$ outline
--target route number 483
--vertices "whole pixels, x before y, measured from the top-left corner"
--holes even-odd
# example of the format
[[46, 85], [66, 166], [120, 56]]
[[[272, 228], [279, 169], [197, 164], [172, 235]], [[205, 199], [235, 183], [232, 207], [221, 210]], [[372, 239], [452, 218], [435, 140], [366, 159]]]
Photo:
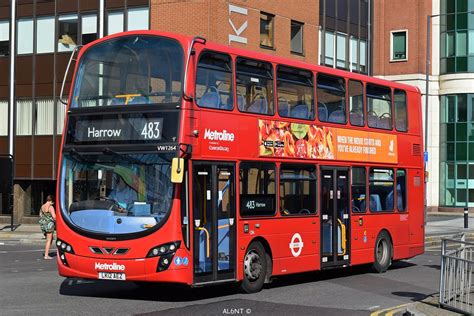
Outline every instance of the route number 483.
[[255, 201], [248, 201], [246, 205], [247, 209], [248, 209], [252, 210], [255, 209]]
[[144, 138], [145, 139], [159, 139], [160, 137], [160, 122], [149, 122], [147, 123], [146, 123], [141, 133], [141, 134]]

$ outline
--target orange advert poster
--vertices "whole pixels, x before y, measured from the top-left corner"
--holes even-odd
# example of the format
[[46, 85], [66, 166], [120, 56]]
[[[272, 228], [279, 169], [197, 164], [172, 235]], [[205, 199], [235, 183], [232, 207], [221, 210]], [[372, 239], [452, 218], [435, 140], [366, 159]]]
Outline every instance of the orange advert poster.
[[397, 136], [388, 134], [380, 133], [329, 127], [323, 127], [314, 125], [265, 120], [259, 120], [259, 152], [260, 156], [269, 157], [287, 157], [313, 159], [320, 159], [375, 162], [394, 163], [398, 163], [397, 146]]

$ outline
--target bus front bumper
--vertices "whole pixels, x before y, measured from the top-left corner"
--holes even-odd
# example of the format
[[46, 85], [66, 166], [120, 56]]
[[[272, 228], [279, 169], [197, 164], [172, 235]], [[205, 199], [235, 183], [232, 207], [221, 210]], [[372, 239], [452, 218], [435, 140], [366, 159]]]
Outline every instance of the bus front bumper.
[[[179, 250], [170, 263], [167, 269], [158, 272], [159, 257], [135, 259], [115, 259], [86, 257], [68, 253], [58, 254], [57, 259], [58, 271], [61, 276], [68, 277], [88, 279], [106, 279], [124, 281], [142, 281], [159, 282], [182, 283], [192, 285], [192, 264], [189, 259], [185, 254], [181, 256]], [[66, 256], [63, 258], [59, 257], [62, 255]]]

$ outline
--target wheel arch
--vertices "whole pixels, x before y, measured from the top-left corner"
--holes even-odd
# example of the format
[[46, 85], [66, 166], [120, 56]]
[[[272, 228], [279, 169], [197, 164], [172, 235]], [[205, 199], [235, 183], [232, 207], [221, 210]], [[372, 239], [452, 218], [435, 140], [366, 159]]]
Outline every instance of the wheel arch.
[[270, 283], [271, 281], [272, 272], [273, 268], [273, 256], [271, 247], [269, 243], [265, 238], [261, 236], [256, 236], [258, 237], [253, 238], [249, 244], [248, 243], [249, 247], [252, 243], [256, 242], [260, 242], [264, 248], [265, 251], [267, 256], [267, 270], [265, 279], [265, 283]]
[[[393, 259], [394, 255], [394, 244], [392, 235], [388, 228], [382, 228], [378, 233], [376, 239], [377, 240], [381, 233], [384, 232], [388, 235], [391, 246], [391, 258], [389, 259]], [[374, 243], [374, 249], [376, 245]]]

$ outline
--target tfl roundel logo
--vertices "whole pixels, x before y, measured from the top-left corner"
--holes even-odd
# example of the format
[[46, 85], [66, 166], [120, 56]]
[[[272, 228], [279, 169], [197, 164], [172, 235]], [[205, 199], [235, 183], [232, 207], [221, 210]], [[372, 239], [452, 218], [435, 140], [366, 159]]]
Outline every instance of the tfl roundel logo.
[[293, 256], [296, 257], [297, 257], [301, 254], [304, 244], [301, 236], [299, 233], [295, 233], [292, 237], [289, 247]]

